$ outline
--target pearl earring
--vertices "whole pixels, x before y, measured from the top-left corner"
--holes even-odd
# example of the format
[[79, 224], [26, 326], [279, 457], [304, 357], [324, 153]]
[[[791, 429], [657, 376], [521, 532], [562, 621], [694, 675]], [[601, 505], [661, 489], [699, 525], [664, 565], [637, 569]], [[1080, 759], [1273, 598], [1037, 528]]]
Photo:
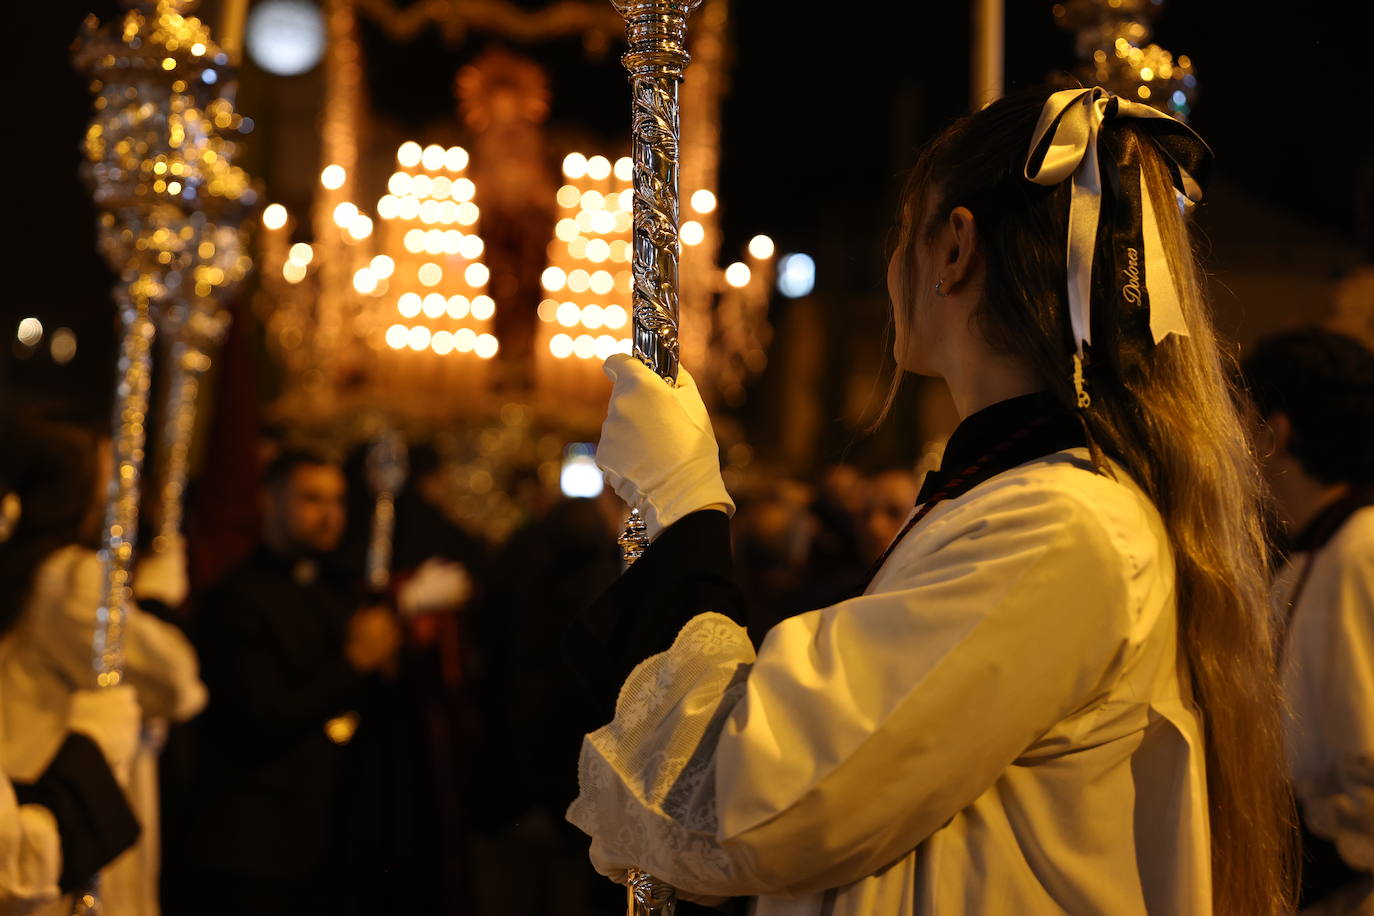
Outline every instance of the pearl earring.
[[939, 280], [935, 285], [934, 289], [935, 295], [943, 297], [948, 295], [942, 288], [943, 284], [943, 280]]

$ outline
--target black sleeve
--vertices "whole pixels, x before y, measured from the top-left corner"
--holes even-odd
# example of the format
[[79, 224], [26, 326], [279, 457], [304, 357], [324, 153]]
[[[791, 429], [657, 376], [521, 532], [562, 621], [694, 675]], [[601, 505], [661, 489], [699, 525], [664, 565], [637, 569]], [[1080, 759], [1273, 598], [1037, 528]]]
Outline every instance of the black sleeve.
[[139, 610], [164, 622], [171, 624], [184, 632], [185, 628], [182, 620], [178, 619], [172, 608], [159, 598], [141, 597], [135, 595], [135, 602]]
[[62, 871], [58, 885], [65, 894], [79, 890], [102, 868], [135, 842], [140, 832], [140, 825], [101, 751], [91, 739], [79, 733], [69, 733], [54, 759], [35, 783], [14, 783], [18, 804], [37, 804], [51, 811], [57, 823], [62, 853]]
[[665, 530], [643, 555], [589, 608], [573, 620], [565, 634], [565, 658], [591, 695], [587, 721], [595, 728], [611, 719], [620, 688], [632, 669], [647, 657], [666, 650], [689, 619], [707, 611], [721, 613], [744, 625], [744, 600], [734, 581], [728, 516], [717, 510], [703, 510], [687, 516]]

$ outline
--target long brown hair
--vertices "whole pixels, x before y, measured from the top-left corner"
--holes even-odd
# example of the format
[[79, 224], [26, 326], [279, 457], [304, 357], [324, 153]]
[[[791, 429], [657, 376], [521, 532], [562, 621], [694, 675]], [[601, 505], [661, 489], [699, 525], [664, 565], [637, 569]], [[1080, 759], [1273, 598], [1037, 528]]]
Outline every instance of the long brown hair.
[[[1170, 173], [1153, 142], [1126, 119], [1109, 121], [1102, 134], [1107, 156], [1138, 155], [1190, 333], [1154, 344], [1138, 315], [1113, 315], [1117, 297], [1105, 293], [1107, 271], [1094, 272], [1093, 339], [1085, 374], [1092, 405], [1079, 411], [1101, 473], [1112, 473], [1102, 456], [1107, 454], [1143, 488], [1159, 510], [1169, 533], [1176, 570], [1181, 663], [1204, 727], [1209, 798], [1214, 909], [1219, 913], [1252, 916], [1291, 911], [1295, 816], [1283, 757], [1280, 695], [1274, 649], [1276, 626], [1267, 595], [1266, 497], [1233, 387], [1234, 367], [1217, 343], [1185, 220], [1177, 206]], [[910, 307], [915, 245], [932, 236], [954, 207], [967, 207], [974, 215], [986, 267], [984, 298], [972, 321], [992, 348], [1026, 359], [1046, 388], [1069, 409], [1077, 410], [1071, 368], [1074, 349], [1067, 309], [1066, 248], [1070, 183], [1047, 188], [1026, 180], [1021, 172], [1034, 127], [1050, 90], [1038, 89], [1004, 98], [950, 126], [926, 149], [907, 184], [897, 242], [899, 307]], [[1098, 265], [1110, 258], [1105, 219], [1098, 236]]]

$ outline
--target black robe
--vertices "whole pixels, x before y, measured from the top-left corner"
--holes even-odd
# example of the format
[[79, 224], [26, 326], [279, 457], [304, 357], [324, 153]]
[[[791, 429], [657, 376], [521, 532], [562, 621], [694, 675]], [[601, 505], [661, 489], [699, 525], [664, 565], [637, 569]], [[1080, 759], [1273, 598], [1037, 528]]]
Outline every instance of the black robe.
[[[299, 576], [295, 564], [260, 546], [244, 564], [221, 580], [197, 603], [192, 628], [211, 702], [196, 723], [189, 835], [180, 851], [201, 892], [198, 907], [209, 905], [214, 912], [294, 913], [306, 901], [334, 912], [355, 912], [357, 897], [370, 876], [352, 869], [357, 837], [380, 786], [369, 786], [368, 744], [379, 707], [380, 683], [357, 673], [343, 656], [348, 620], [357, 607], [348, 581], [323, 569], [313, 578]], [[351, 712], [358, 716], [358, 726], [350, 741], [339, 744], [326, 730], [327, 723]]]

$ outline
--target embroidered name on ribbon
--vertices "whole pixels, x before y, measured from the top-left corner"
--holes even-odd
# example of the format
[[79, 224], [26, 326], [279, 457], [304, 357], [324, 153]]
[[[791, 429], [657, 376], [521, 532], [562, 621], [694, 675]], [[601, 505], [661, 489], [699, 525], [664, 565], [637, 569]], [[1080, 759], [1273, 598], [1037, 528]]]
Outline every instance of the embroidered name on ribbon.
[[1137, 249], [1133, 248], [1127, 248], [1127, 265], [1125, 271], [1126, 281], [1122, 288], [1122, 296], [1129, 302], [1133, 304], [1141, 304], [1140, 274]]

